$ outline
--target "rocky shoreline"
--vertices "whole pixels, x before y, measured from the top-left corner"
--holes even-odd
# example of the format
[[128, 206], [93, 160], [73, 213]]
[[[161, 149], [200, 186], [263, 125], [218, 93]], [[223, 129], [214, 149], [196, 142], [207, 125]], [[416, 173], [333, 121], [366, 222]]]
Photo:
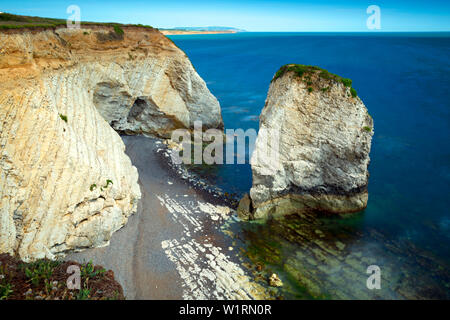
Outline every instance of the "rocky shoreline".
[[[127, 299], [269, 299], [274, 297], [269, 288], [268, 279], [256, 279], [251, 270], [250, 260], [242, 256], [240, 249], [225, 226], [237, 220], [236, 213], [227, 204], [220, 194], [196, 189], [176, 171], [171, 169], [161, 150], [167, 150], [160, 139], [141, 136], [122, 136], [127, 147], [126, 151], [139, 171], [139, 182], [142, 194], [137, 213], [130, 217], [129, 223], [113, 235], [110, 246], [90, 249], [77, 253], [71, 254], [66, 258], [81, 262], [91, 260], [115, 271], [116, 277], [123, 287]], [[212, 186], [208, 186], [213, 190], [217, 190]]]
[[179, 164], [174, 163], [172, 155], [175, 151], [168, 146], [167, 140], [161, 140], [157, 142], [159, 149], [155, 152], [159, 155], [158, 160], [161, 164], [176, 175], [179, 179], [187, 184], [194, 189], [212, 204], [223, 205], [230, 207], [232, 209], [237, 209], [239, 197], [228, 193], [217, 186], [213, 185], [204, 178], [193, 172], [185, 165], [183, 163]]

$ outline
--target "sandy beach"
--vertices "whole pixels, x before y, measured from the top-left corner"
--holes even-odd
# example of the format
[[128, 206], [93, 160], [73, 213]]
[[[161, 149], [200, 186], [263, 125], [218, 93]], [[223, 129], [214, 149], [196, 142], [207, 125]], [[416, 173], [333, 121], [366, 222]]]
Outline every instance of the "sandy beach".
[[137, 213], [131, 216], [127, 225], [113, 235], [109, 246], [91, 249], [78, 253], [71, 254], [67, 258], [81, 262], [92, 261], [114, 271], [116, 278], [122, 285], [127, 299], [242, 299], [265, 298], [266, 289], [252, 281], [251, 277], [242, 265], [239, 258], [239, 250], [232, 248], [232, 240], [219, 230], [221, 226], [227, 219], [233, 219], [233, 211], [227, 207], [213, 204], [206, 201], [204, 197], [190, 187], [175, 174], [164, 167], [157, 152], [162, 150], [163, 144], [158, 140], [141, 136], [123, 136], [127, 152], [139, 172], [139, 181], [142, 193], [142, 198], [139, 204]]

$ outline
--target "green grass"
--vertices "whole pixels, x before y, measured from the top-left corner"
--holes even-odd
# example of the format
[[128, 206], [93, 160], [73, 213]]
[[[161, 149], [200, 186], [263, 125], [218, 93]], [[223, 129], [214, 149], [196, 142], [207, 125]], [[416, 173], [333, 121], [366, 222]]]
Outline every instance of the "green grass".
[[123, 29], [119, 26], [118, 25], [114, 25], [114, 32], [119, 35], [123, 35], [124, 33]]
[[[108, 274], [104, 268], [100, 266], [95, 266], [90, 260], [88, 263], [80, 264], [69, 261], [54, 261], [47, 259], [40, 259], [34, 262], [29, 263], [14, 259], [11, 259], [8, 255], [0, 254], [0, 300], [19, 299], [33, 300], [42, 299], [48, 300], [49, 299], [78, 299], [82, 300], [115, 299], [123, 299], [120, 286], [114, 279], [113, 274]], [[78, 265], [81, 279], [80, 290], [72, 291], [66, 287], [67, 269], [69, 265]]]
[[98, 277], [103, 275], [106, 271], [106, 270], [102, 268], [98, 268], [96, 269], [91, 260], [89, 262], [85, 264], [80, 266], [81, 277], [84, 281], [83, 282], [83, 286], [79, 291], [76, 297], [78, 301], [79, 300], [88, 300], [90, 297], [91, 291], [92, 290], [88, 288], [88, 283], [90, 279], [94, 279]]
[[351, 87], [352, 85], [352, 80], [347, 78], [342, 78], [341, 81], [344, 85], [346, 87]]
[[[0, 13], [0, 30], [19, 29], [37, 29], [41, 28], [46, 29], [53, 29], [59, 27], [66, 26], [67, 23], [65, 19], [60, 19], [40, 17], [27, 16], [17, 15], [6, 13]], [[139, 24], [127, 24], [111, 23], [91, 22], [83, 21], [79, 23], [83, 26], [100, 26], [113, 27], [115, 32], [119, 35], [123, 35], [124, 32], [122, 28], [125, 27], [136, 27], [150, 29], [156, 29], [151, 26]]]
[[364, 126], [363, 129], [364, 130], [367, 132], [371, 132], [372, 130], [372, 128], [367, 126]]
[[3, 30], [14, 29], [26, 29], [24, 28], [33, 29], [43, 28], [46, 29], [53, 28], [58, 26], [65, 25], [65, 23], [60, 23], [62, 24], [39, 24], [21, 25], [0, 25], [0, 30], [3, 29]]
[[0, 284], [0, 300], [5, 300], [9, 298], [13, 292], [12, 287], [14, 286], [10, 283], [5, 283], [7, 284]]
[[[352, 80], [350, 79], [341, 77], [326, 70], [316, 66], [296, 64], [288, 64], [281, 67], [276, 73], [272, 80], [272, 82], [276, 80], [288, 72], [294, 72], [299, 78], [305, 77], [307, 85], [311, 86], [312, 82], [310, 80], [312, 74], [316, 75], [320, 78], [326, 80], [342, 83], [345, 87], [349, 87], [352, 97], [356, 97], [357, 95], [356, 90], [352, 86]], [[320, 89], [324, 92], [330, 88], [326, 87]], [[308, 87], [308, 91], [311, 92], [309, 89]]]
[[90, 296], [91, 289], [85, 288], [81, 288], [83, 289], [80, 289], [78, 294], [77, 295], [77, 300], [88, 300], [89, 298], [89, 294]]
[[9, 29], [35, 28], [50, 28], [58, 26], [65, 25], [66, 21], [63, 19], [46, 18], [25, 16], [17, 15], [6, 13], [0, 13], [0, 29], [6, 30]]
[[14, 274], [8, 267], [7, 265], [0, 265], [0, 300], [5, 300], [9, 298], [12, 294], [14, 285], [11, 282], [12, 277], [13, 279]]
[[154, 29], [152, 26], [148, 25], [137, 24], [135, 25], [130, 25], [132, 26], [139, 27], [143, 28]]
[[301, 77], [305, 74], [310, 74], [315, 72], [316, 71], [322, 70], [321, 68], [314, 66], [295, 64], [293, 65], [285, 65], [280, 68], [275, 75], [272, 81], [273, 81], [284, 75], [285, 73], [290, 71], [294, 72], [298, 75], [297, 76]]
[[95, 268], [92, 262], [93, 261], [90, 261], [84, 265], [82, 265], [80, 269], [81, 273], [81, 277], [85, 279], [92, 279], [100, 275], [102, 275], [107, 271], [104, 269], [99, 269], [95, 270]]
[[61, 264], [57, 261], [46, 260], [48, 259], [42, 259], [27, 265], [23, 264], [21, 267], [25, 274], [29, 282], [31, 282], [34, 286], [38, 286], [42, 283], [47, 284], [51, 277], [55, 268]]

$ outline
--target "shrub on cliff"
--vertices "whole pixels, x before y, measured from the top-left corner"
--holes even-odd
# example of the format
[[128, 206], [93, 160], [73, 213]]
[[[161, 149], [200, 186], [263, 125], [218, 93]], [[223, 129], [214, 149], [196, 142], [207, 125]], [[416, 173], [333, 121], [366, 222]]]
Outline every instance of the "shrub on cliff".
[[123, 29], [119, 26], [118, 25], [114, 25], [114, 29], [115, 33], [119, 35], [123, 35], [124, 33]]
[[342, 78], [341, 81], [344, 85], [346, 87], [351, 87], [352, 83], [352, 80], [347, 78]]
[[[0, 254], [0, 300], [44, 300], [93, 300], [124, 299], [122, 286], [114, 279], [114, 273], [99, 266], [95, 266], [90, 262], [84, 265], [71, 261], [54, 261], [43, 259], [30, 263], [25, 263], [7, 254]], [[71, 274], [66, 272], [70, 266], [77, 266], [80, 270], [80, 289], [70, 289], [67, 285], [67, 281]]]

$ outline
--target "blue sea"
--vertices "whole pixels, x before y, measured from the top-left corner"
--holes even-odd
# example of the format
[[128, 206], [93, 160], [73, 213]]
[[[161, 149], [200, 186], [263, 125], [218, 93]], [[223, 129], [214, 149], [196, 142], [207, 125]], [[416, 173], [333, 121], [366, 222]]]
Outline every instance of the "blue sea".
[[[369, 186], [369, 202], [366, 210], [354, 216], [351, 223], [362, 232], [369, 229], [382, 233], [385, 241], [404, 241], [440, 259], [442, 268], [448, 269], [450, 258], [450, 134], [450, 33], [239, 33], [235, 34], [169, 36], [186, 53], [197, 71], [221, 104], [225, 128], [258, 129], [258, 117], [263, 107], [271, 79], [276, 71], [284, 64], [295, 63], [319, 66], [331, 72], [353, 80], [353, 85], [374, 119], [374, 135], [372, 144]], [[226, 191], [242, 194], [251, 188], [251, 171], [249, 165], [221, 166], [215, 182]]]

